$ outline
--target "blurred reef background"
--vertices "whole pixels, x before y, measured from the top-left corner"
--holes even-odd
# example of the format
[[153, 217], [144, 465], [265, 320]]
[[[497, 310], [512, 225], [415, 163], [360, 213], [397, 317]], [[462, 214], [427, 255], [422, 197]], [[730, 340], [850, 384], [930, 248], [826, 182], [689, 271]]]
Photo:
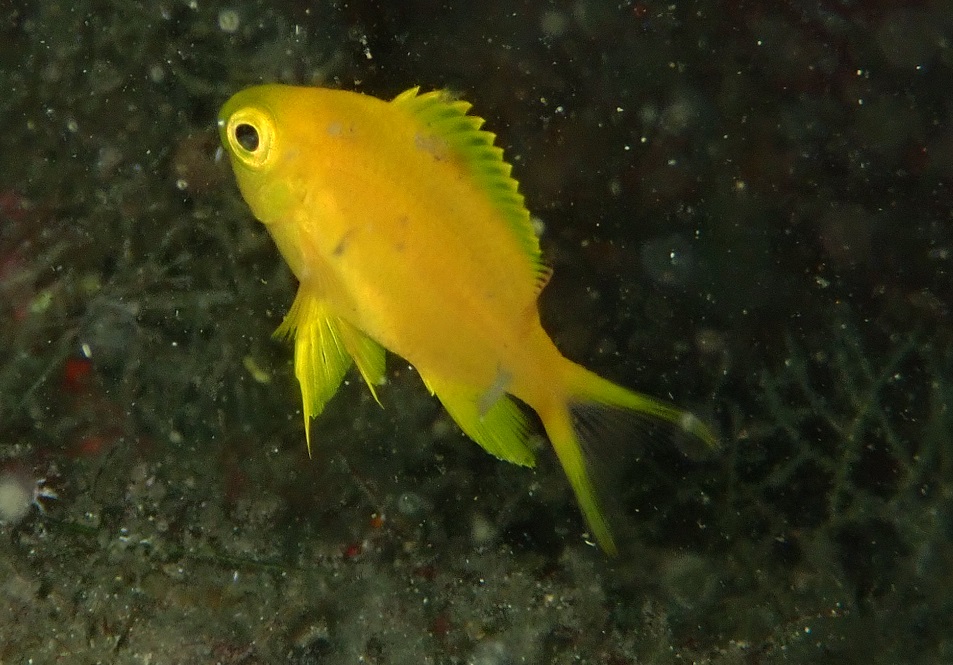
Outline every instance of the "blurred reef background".
[[[22, 1], [0, 4], [0, 558], [0, 663], [147, 663], [604, 664], [953, 663], [953, 70], [953, 9], [948, 1], [683, 2], [579, 1], [396, 2]], [[513, 163], [555, 275], [540, 301], [547, 328], [567, 355], [613, 380], [686, 406], [717, 428], [724, 447], [703, 457], [665, 441], [636, 441], [609, 452], [623, 554], [610, 560], [592, 546], [561, 470], [547, 451], [534, 471], [501, 463], [461, 436], [405, 363], [391, 357], [380, 410], [357, 380], [345, 386], [314, 425], [315, 457], [307, 459], [289, 348], [269, 339], [294, 296], [294, 283], [261, 225], [253, 220], [217, 152], [215, 112], [233, 91], [263, 80], [329, 85], [390, 97], [413, 85], [450, 88], [475, 104]]]

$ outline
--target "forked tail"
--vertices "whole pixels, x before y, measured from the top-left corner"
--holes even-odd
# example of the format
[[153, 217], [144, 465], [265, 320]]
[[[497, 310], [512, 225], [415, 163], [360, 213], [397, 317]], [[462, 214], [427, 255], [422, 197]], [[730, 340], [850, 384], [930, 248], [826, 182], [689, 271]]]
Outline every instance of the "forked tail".
[[564, 372], [565, 399], [537, 409], [550, 440], [569, 480], [593, 536], [602, 549], [611, 556], [617, 553], [615, 542], [596, 493], [585, 451], [596, 446], [609, 435], [619, 419], [614, 416], [620, 413], [658, 420], [699, 439], [708, 446], [713, 447], [718, 443], [710, 429], [695, 416], [674, 406], [646, 395], [625, 389], [567, 360], [562, 368]]

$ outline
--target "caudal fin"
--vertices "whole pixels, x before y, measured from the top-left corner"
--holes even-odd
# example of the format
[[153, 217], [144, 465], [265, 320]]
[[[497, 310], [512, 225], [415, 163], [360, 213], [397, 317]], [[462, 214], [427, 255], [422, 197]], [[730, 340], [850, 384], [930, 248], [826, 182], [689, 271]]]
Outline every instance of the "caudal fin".
[[707, 446], [714, 447], [718, 442], [710, 429], [695, 416], [668, 403], [621, 387], [567, 360], [565, 368], [566, 401], [561, 404], [554, 404], [538, 411], [550, 440], [568, 478], [593, 537], [606, 553], [614, 556], [617, 552], [613, 536], [596, 493], [586, 452], [596, 447], [605, 438], [613, 435], [620, 414], [659, 421], [700, 440]]

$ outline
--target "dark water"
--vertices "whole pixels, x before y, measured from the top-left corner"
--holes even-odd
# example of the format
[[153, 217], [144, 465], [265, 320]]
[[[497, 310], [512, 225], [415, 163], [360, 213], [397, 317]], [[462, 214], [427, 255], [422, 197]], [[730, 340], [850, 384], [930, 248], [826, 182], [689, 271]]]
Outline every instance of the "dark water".
[[[343, 3], [23, 2], [0, 6], [0, 639], [1, 662], [260, 663], [953, 663], [953, 360], [950, 303], [953, 246], [953, 12], [948, 2], [623, 2]], [[474, 104], [514, 164], [555, 276], [540, 300], [544, 322], [566, 354], [616, 381], [685, 405], [718, 429], [722, 450], [701, 457], [660, 436], [607, 449], [622, 555], [609, 560], [591, 545], [560, 468], [545, 450], [535, 471], [499, 463], [460, 435], [406, 364], [392, 357], [381, 411], [354, 376], [313, 426], [314, 459], [306, 457], [290, 349], [270, 339], [296, 288], [270, 241], [243, 204], [225, 164], [216, 160], [215, 112], [232, 92], [260, 80], [323, 84], [389, 97], [412, 85], [452, 88]]]

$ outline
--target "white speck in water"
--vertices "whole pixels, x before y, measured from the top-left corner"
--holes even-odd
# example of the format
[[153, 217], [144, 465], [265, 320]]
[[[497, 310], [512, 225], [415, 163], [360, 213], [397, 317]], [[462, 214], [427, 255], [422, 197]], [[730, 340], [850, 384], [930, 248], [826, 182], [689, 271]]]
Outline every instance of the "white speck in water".
[[224, 32], [230, 34], [235, 33], [238, 29], [240, 25], [240, 17], [237, 11], [227, 8], [221, 10], [218, 15], [218, 24], [220, 29]]
[[31, 490], [22, 479], [11, 473], [5, 473], [0, 478], [0, 521], [15, 524], [22, 520], [29, 512], [33, 498]]

